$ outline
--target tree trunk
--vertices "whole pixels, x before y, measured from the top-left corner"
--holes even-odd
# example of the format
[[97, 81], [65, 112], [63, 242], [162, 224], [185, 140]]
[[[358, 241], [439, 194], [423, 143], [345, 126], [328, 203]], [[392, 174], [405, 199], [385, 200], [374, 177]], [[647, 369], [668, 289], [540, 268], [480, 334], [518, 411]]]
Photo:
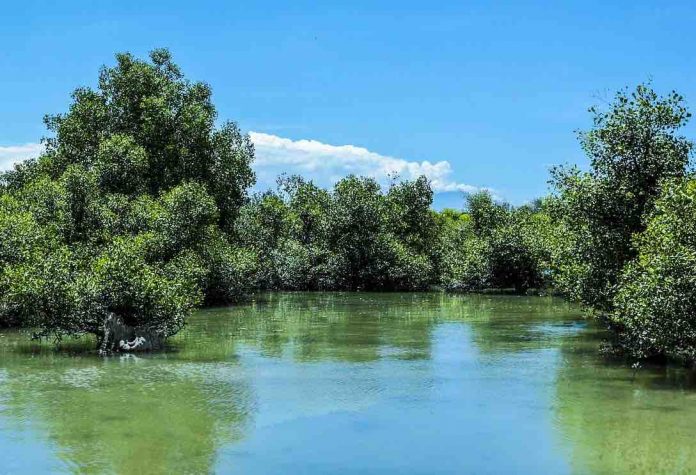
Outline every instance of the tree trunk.
[[104, 355], [116, 352], [126, 352], [147, 351], [159, 349], [163, 346], [164, 341], [164, 337], [148, 329], [133, 327], [126, 325], [121, 318], [114, 314], [110, 314], [105, 320], [102, 326], [102, 332], [99, 336], [99, 354]]

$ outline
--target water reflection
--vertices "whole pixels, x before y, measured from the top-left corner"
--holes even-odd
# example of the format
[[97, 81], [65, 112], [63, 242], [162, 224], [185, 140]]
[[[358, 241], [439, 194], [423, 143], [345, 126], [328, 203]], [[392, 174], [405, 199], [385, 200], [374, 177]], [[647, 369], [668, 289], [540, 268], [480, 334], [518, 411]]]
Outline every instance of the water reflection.
[[692, 473], [696, 468], [696, 446], [692, 443], [696, 430], [696, 383], [694, 373], [680, 368], [644, 367], [635, 373], [618, 362], [607, 361], [596, 353], [602, 333], [593, 327], [579, 335], [567, 338], [560, 344], [563, 361], [557, 376], [556, 415], [559, 429], [568, 442], [569, 454], [576, 471], [583, 473]]
[[399, 294], [281, 293], [261, 295], [248, 305], [204, 310], [195, 315], [187, 329], [170, 342], [169, 351], [140, 357], [99, 358], [85, 351], [93, 342], [69, 342], [60, 350], [28, 344], [14, 332], [0, 332], [0, 471], [150, 473], [324, 473], [329, 472], [430, 473], [547, 473], [680, 472], [696, 466], [696, 451], [689, 443], [696, 421], [693, 373], [672, 369], [643, 369], [634, 376], [629, 368], [602, 360], [596, 353], [600, 332], [581, 319], [576, 309], [556, 299], [430, 294]]
[[429, 358], [432, 328], [447, 312], [444, 302], [456, 307], [453, 301], [440, 294], [393, 294], [280, 293], [261, 296], [258, 301], [248, 307], [238, 307], [206, 310], [198, 315], [199, 319], [217, 324], [216, 332], [226, 334], [237, 343], [257, 348], [262, 355], [268, 357], [281, 357], [288, 356], [299, 362], [329, 360], [360, 363], [378, 360], [386, 354], [407, 359]]
[[[1, 466], [8, 471], [70, 471], [84, 473], [207, 473], [213, 465], [219, 444], [239, 439], [247, 426], [253, 401], [246, 381], [235, 371], [234, 365], [217, 363], [194, 364], [160, 355], [145, 357], [132, 356], [101, 358], [85, 355], [69, 356], [39, 348], [4, 353], [0, 366], [3, 376], [0, 394], [2, 422], [0, 426]], [[18, 443], [13, 453], [5, 453], [4, 438], [12, 439], [43, 440], [43, 447]], [[43, 450], [51, 450], [53, 457], [48, 457], [37, 467], [32, 461]]]

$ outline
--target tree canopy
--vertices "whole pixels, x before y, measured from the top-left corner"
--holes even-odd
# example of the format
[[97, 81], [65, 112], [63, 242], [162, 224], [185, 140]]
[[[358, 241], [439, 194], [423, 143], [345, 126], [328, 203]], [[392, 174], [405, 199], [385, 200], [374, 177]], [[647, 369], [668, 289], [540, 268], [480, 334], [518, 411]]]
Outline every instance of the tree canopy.
[[625, 264], [635, 258], [636, 251], [633, 245], [633, 236], [645, 229], [645, 217], [651, 212], [664, 180], [686, 176], [693, 144], [678, 133], [690, 117], [682, 97], [674, 92], [661, 97], [647, 85], [642, 84], [632, 92], [620, 91], [605, 112], [592, 107], [593, 129], [579, 133], [580, 142], [590, 162], [590, 170], [584, 172], [575, 167], [561, 167], [553, 170], [551, 182], [555, 190], [555, 218], [565, 229], [568, 239], [558, 256], [557, 263], [558, 270], [557, 285], [563, 292], [589, 306], [602, 310], [610, 310], [617, 280]]
[[179, 330], [190, 310], [204, 299], [227, 301], [237, 298], [248, 284], [238, 276], [255, 265], [228, 237], [254, 177], [251, 166], [254, 154], [252, 143], [233, 122], [215, 127], [216, 113], [207, 84], [187, 81], [167, 50], [154, 50], [147, 62], [122, 53], [116, 56], [116, 66], [101, 69], [97, 89], [77, 88], [67, 113], [45, 117], [45, 122], [52, 135], [45, 140], [45, 150], [39, 158], [27, 161], [3, 175], [1, 233], [8, 238], [0, 275], [2, 320], [13, 322], [20, 321], [37, 329], [37, 334], [57, 337], [90, 333], [99, 336], [102, 350], [118, 348], [117, 333], [127, 340], [146, 334], [151, 346]]

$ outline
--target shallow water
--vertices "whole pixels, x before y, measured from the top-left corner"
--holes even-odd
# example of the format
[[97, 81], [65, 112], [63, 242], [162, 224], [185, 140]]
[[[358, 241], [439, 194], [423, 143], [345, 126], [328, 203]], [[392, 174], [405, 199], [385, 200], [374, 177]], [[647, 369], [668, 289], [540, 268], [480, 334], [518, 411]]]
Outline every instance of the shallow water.
[[556, 473], [684, 473], [696, 471], [696, 387], [693, 374], [676, 368], [643, 368], [635, 374], [630, 368], [604, 360], [596, 352], [602, 333], [584, 321], [574, 307], [550, 298], [421, 294], [390, 294], [288, 293], [261, 295], [249, 304], [201, 311], [171, 343], [170, 351], [150, 355], [100, 358], [84, 350], [86, 343], [65, 343], [59, 351], [27, 342], [26, 336], [13, 332], [0, 333], [0, 472], [175, 473]]

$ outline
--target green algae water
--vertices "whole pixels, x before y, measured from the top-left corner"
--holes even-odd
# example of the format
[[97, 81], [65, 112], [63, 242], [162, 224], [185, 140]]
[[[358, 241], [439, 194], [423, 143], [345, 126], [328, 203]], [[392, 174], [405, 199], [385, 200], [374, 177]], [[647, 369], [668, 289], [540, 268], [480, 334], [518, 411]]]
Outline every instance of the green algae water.
[[90, 351], [92, 342], [64, 342], [60, 348], [30, 343], [25, 335], [10, 331], [0, 332], [0, 473], [256, 473], [266, 474], [363, 473], [687, 473], [696, 471], [696, 377], [678, 368], [643, 368], [636, 372], [597, 355], [602, 333], [582, 319], [576, 308], [552, 298], [418, 294], [277, 293], [260, 295], [245, 305], [199, 311], [166, 352], [101, 358]]

